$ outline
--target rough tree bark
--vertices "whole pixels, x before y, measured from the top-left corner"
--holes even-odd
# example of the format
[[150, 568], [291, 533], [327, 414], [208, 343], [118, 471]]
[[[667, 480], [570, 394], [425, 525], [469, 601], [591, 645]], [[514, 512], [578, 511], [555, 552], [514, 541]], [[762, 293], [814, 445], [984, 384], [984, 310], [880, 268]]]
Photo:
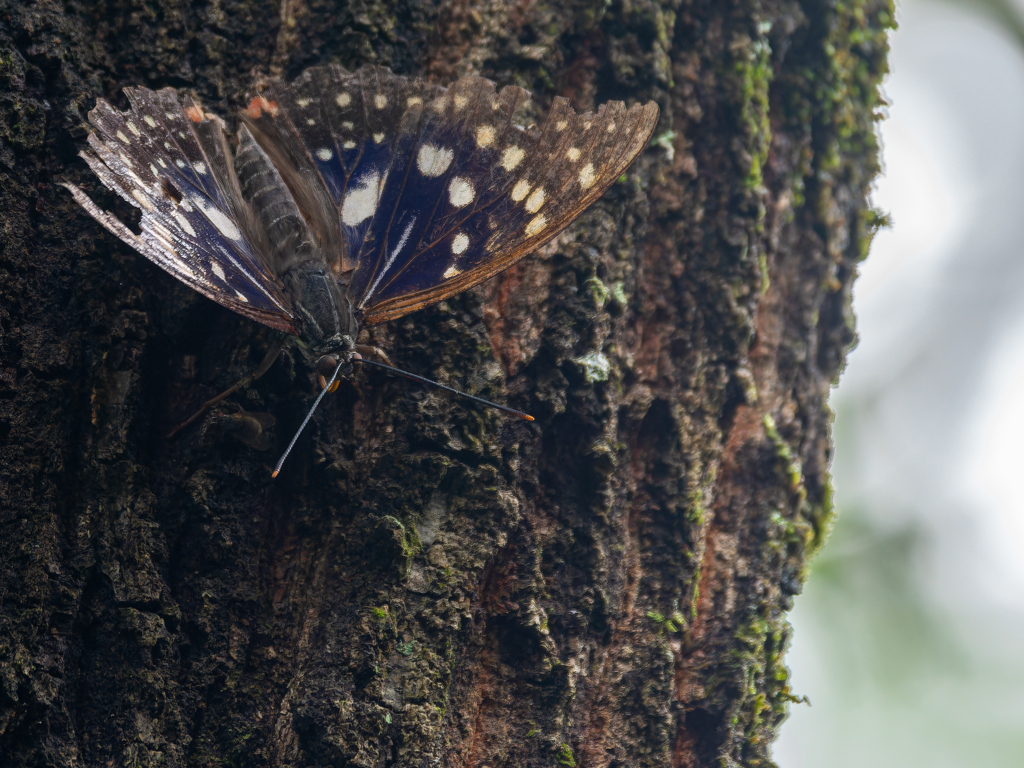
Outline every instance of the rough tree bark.
[[[397, 2], [118, 0], [8, 0], [0, 15], [0, 532], [0, 762], [5, 766], [659, 766], [768, 765], [771, 742], [794, 696], [787, 685], [785, 615], [830, 524], [828, 391], [853, 339], [850, 287], [876, 222], [865, 198], [878, 166], [873, 128], [893, 11], [890, 1], [604, 0]], [[124, 85], [186, 87], [223, 116], [234, 112], [257, 73], [289, 77], [326, 60], [354, 67], [371, 61], [444, 82], [468, 72], [533, 89], [541, 106], [563, 93], [584, 109], [609, 99], [657, 100], [663, 111], [655, 143], [607, 195], [552, 245], [479, 289], [381, 328], [374, 337], [402, 366], [530, 410], [537, 423], [514, 422], [403, 381], [365, 372], [326, 403], [277, 482], [267, 472], [314, 395], [310, 369], [291, 357], [175, 441], [163, 439], [168, 427], [258, 363], [274, 335], [196, 295], [101, 230], [55, 182], [64, 179], [99, 187], [75, 153], [84, 145], [84, 116], [100, 95], [123, 107]], [[274, 449], [260, 452], [236, 439], [243, 411], [275, 414]]]

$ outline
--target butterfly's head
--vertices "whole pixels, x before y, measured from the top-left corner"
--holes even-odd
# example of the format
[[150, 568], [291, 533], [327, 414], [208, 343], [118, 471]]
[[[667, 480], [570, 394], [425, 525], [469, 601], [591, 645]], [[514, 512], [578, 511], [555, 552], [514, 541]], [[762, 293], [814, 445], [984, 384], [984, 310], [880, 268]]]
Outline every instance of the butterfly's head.
[[334, 392], [340, 384], [340, 378], [351, 374], [353, 369], [353, 359], [360, 357], [355, 352], [340, 351], [336, 353], [323, 354], [316, 362], [317, 378], [321, 388], [326, 387], [333, 377], [340, 362], [344, 362], [338, 378], [336, 378], [330, 386], [329, 392]]

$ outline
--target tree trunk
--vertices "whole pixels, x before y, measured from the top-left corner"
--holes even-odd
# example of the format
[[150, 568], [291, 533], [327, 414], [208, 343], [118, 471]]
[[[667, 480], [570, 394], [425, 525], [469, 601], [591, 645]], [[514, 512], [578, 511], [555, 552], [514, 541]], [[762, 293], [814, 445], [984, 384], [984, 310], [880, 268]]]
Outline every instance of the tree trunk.
[[[0, 221], [0, 762], [5, 766], [666, 766], [770, 765], [770, 744], [792, 700], [783, 659], [789, 631], [785, 616], [830, 522], [828, 393], [853, 339], [850, 286], [877, 221], [865, 198], [878, 166], [874, 127], [893, 11], [890, 0], [677, 2], [606, 0], [399, 2], [116, 0], [101, 3], [8, 1], [0, 16]], [[370, 61], [446, 83], [467, 72], [530, 88], [543, 108], [559, 93], [584, 110], [610, 99], [657, 100], [663, 112], [655, 141], [630, 171], [552, 245], [477, 289], [374, 330], [374, 339], [401, 367], [531, 411], [535, 424], [510, 420], [408, 382], [365, 370], [327, 400], [276, 481], [268, 472], [316, 393], [308, 364], [291, 355], [172, 441], [163, 436], [202, 402], [256, 366], [275, 334], [202, 299], [106, 233], [77, 207], [57, 181], [82, 183], [113, 205], [75, 153], [84, 146], [86, 113], [101, 95], [123, 108], [122, 86], [189, 88], [222, 116], [239, 108], [255, 74], [291, 77], [327, 60], [352, 68]], [[253, 448], [246, 413], [271, 413], [277, 418], [270, 451]]]

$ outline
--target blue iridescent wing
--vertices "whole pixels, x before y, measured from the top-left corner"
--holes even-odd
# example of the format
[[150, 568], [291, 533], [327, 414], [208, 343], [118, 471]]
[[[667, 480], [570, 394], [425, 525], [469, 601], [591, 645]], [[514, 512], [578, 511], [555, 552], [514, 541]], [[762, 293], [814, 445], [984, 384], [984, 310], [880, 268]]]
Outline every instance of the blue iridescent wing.
[[222, 122], [191, 99], [168, 87], [157, 92], [142, 88], [128, 88], [131, 109], [121, 113], [101, 98], [88, 117], [95, 130], [87, 137], [91, 150], [80, 153], [105, 186], [142, 212], [139, 235], [118, 219], [98, 207], [80, 188], [65, 184], [78, 203], [109, 231], [193, 289], [236, 312], [280, 330], [295, 334], [291, 302], [276, 274], [264, 235], [241, 196]]

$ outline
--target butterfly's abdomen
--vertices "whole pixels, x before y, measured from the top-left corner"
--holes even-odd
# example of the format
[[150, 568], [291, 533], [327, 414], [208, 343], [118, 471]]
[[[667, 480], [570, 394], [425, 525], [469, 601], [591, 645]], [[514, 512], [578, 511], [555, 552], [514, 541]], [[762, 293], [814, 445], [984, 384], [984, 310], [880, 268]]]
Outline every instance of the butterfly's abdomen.
[[264, 151], [256, 142], [247, 128], [243, 126], [239, 133], [239, 144], [235, 159], [235, 168], [243, 196], [262, 225], [279, 264], [285, 268], [293, 264], [316, 258], [320, 253], [310, 233], [306, 222], [281, 176]]

